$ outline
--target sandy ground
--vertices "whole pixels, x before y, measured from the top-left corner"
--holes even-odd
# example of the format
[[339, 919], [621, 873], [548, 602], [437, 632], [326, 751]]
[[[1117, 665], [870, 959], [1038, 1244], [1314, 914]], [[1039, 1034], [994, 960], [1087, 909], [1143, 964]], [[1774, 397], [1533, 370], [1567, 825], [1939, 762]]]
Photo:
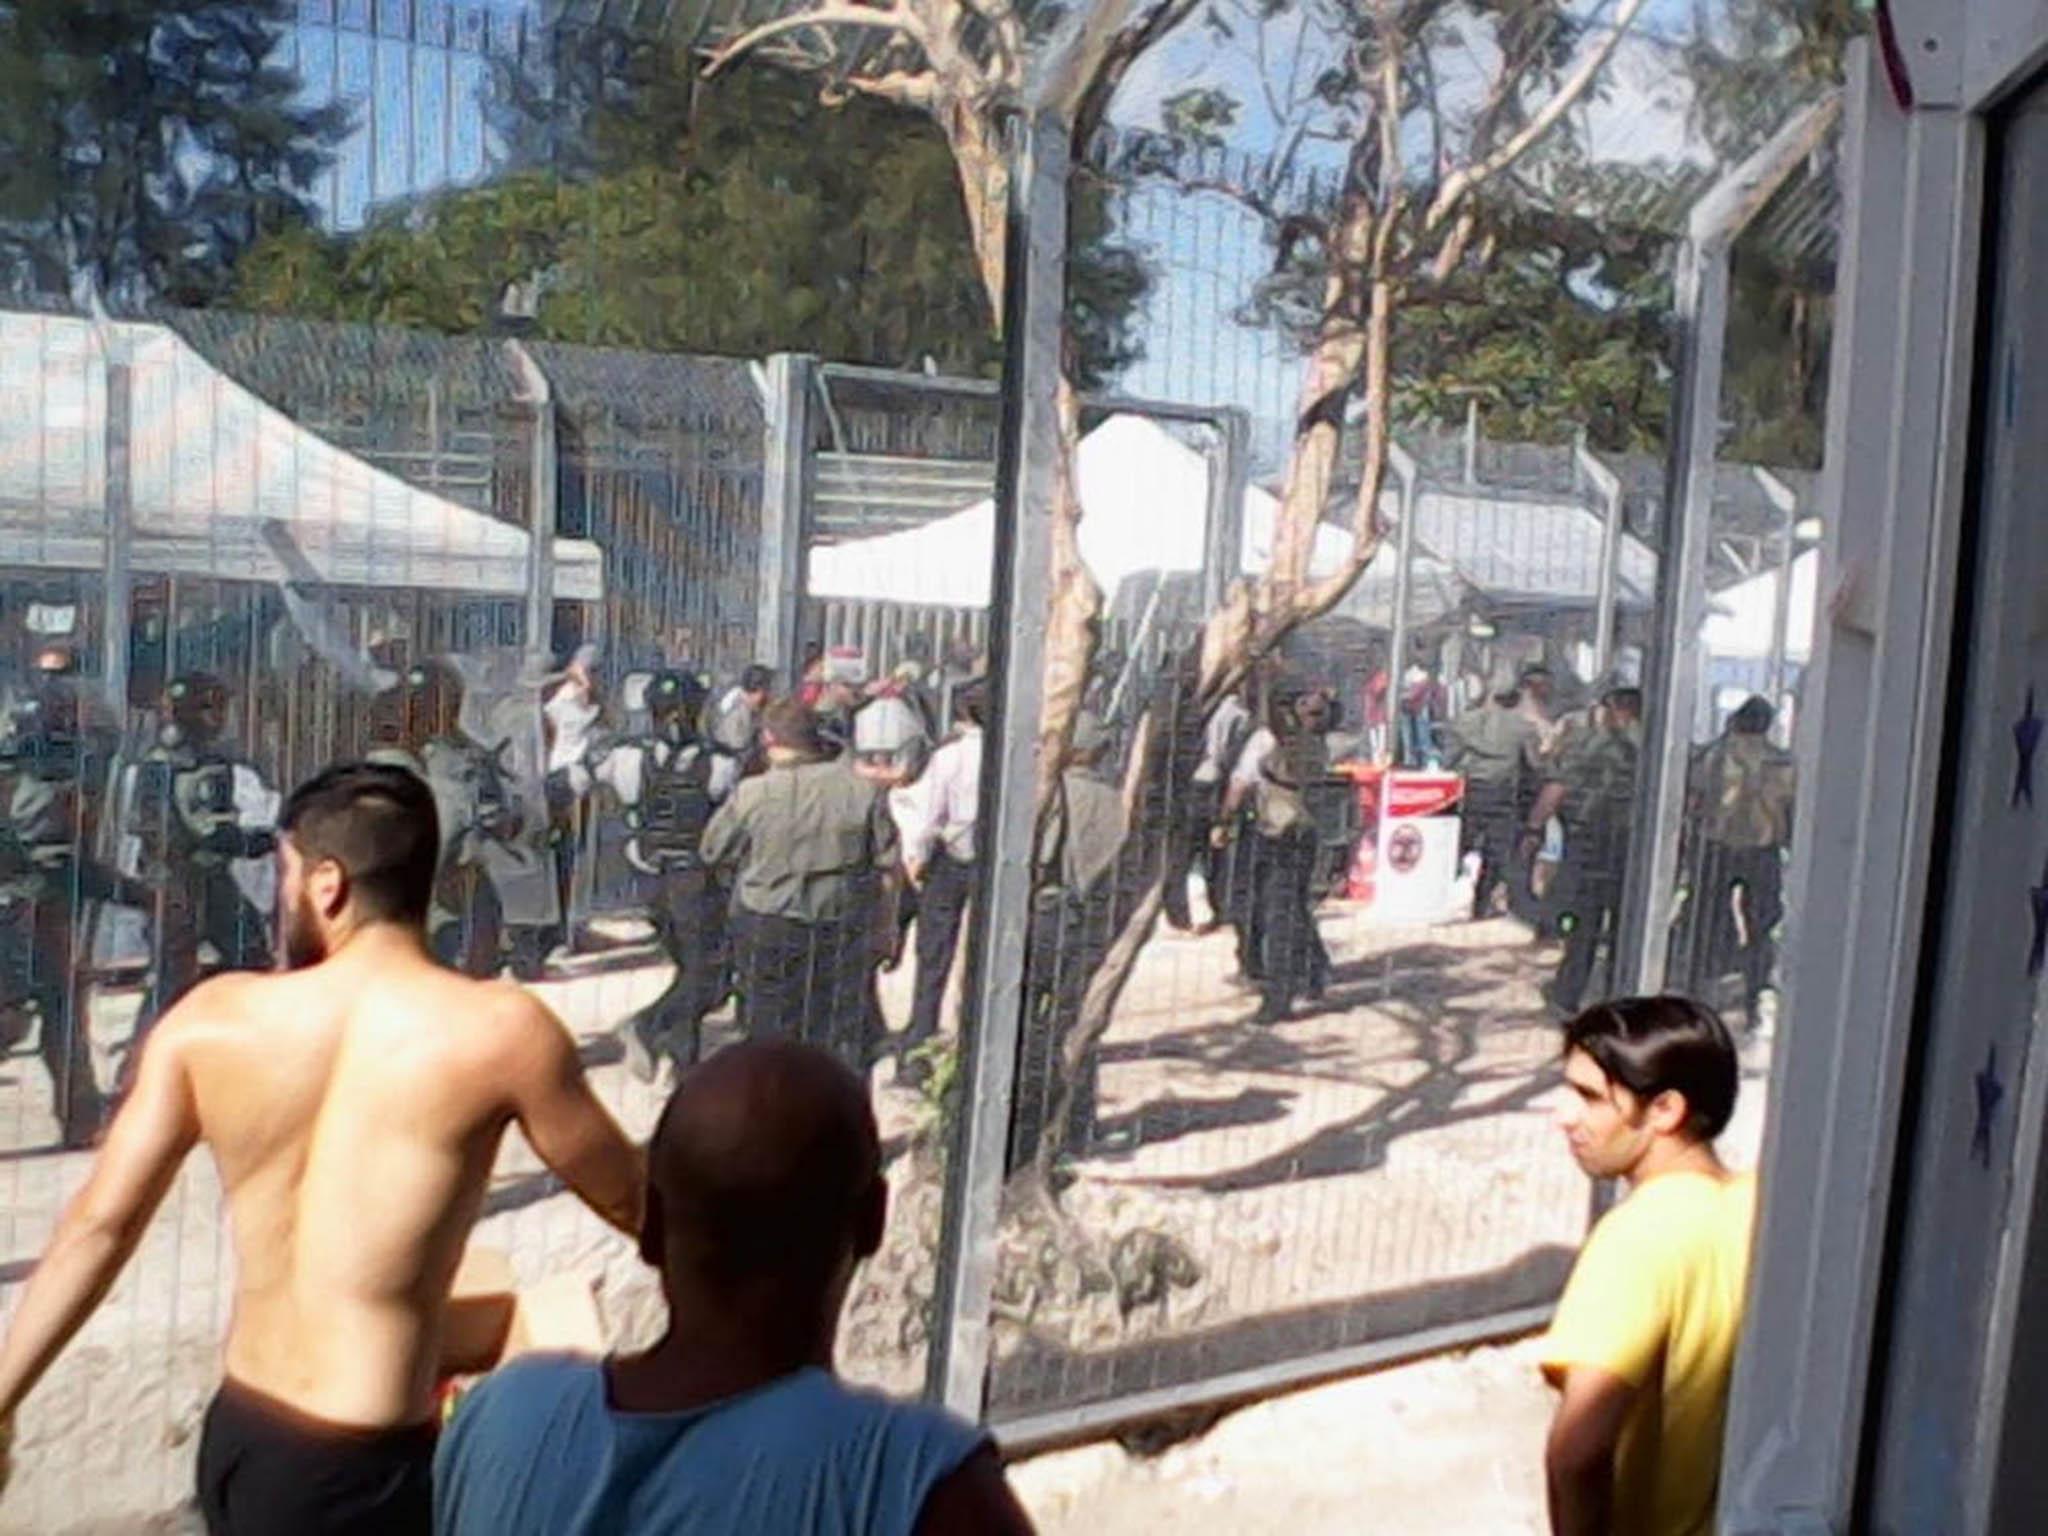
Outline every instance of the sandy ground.
[[1227, 1417], [1201, 1438], [1141, 1459], [1108, 1442], [1030, 1459], [1012, 1469], [1013, 1483], [1045, 1536], [1223, 1536], [1227, 1533], [1286, 1532], [1290, 1536], [1406, 1536], [1425, 1528], [1436, 1536], [1513, 1536], [1544, 1531], [1540, 1455], [1551, 1402], [1535, 1371], [1533, 1343], [1441, 1357], [1261, 1402]]
[[[1062, 1245], [1011, 1232], [998, 1280], [997, 1367], [990, 1412], [1001, 1421], [1172, 1386], [1229, 1371], [1542, 1303], [1553, 1291], [1585, 1226], [1589, 1192], [1548, 1126], [1556, 1041], [1535, 994], [1554, 957], [1511, 921], [1390, 931], [1337, 904], [1321, 920], [1336, 969], [1319, 1011], [1271, 1029], [1247, 1022], [1255, 999], [1234, 981], [1230, 937], [1162, 934], [1147, 950], [1103, 1050], [1100, 1145], [1075, 1161]], [[1513, 1354], [1483, 1353], [1315, 1391], [1233, 1415], [1204, 1439], [1144, 1462], [1105, 1446], [1036, 1460], [1018, 1473], [1047, 1529], [1144, 1530], [1366, 1530], [1391, 1493], [1431, 1487], [1455, 1530], [1512, 1532], [1533, 1509], [1527, 1447], [1541, 1441], [1542, 1396]], [[181, 1504], [231, 1293], [232, 1263], [211, 1166], [196, 1158], [175, 1186], [126, 1275], [20, 1416], [15, 1479], [0, 1507], [0, 1533], [141, 1530]], [[936, 1163], [914, 1147], [934, 1111], [882, 1066], [875, 1087], [897, 1193], [888, 1247], [859, 1280], [841, 1341], [848, 1374], [906, 1391], [921, 1381], [939, 1201]], [[632, 1250], [560, 1192], [516, 1135], [507, 1140], [476, 1240], [506, 1250], [523, 1279], [575, 1268], [591, 1277], [615, 1336], [630, 1341], [659, 1326], [659, 1309]], [[0, 1305], [7, 1309], [88, 1160], [55, 1151], [46, 1080], [31, 1050], [18, 1050], [0, 1066]], [[641, 948], [585, 958], [539, 988], [579, 1039], [599, 1091], [634, 1135], [648, 1131], [667, 1085], [630, 1079], [612, 1031], [665, 985], [667, 970]], [[107, 1048], [124, 1037], [134, 999], [115, 993], [95, 1003], [94, 1036]], [[884, 980], [891, 1021], [907, 1015], [909, 968]], [[1730, 1143], [1753, 1147], [1762, 1113], [1754, 1093]]]

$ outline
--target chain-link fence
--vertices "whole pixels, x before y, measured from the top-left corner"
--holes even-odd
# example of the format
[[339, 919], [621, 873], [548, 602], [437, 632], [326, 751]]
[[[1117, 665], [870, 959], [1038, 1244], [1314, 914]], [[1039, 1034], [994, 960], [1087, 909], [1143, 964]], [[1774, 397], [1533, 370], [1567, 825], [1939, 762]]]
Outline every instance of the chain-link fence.
[[[254, 241], [232, 281], [207, 295], [152, 295], [111, 319], [76, 293], [33, 292], [0, 313], [0, 1280], [12, 1298], [82, 1177], [85, 1152], [150, 1021], [196, 976], [269, 963], [275, 876], [263, 850], [281, 791], [338, 758], [406, 753], [456, 829], [437, 889], [434, 941], [451, 964], [526, 984], [575, 1037], [600, 1094], [636, 1137], [693, 1055], [755, 1030], [809, 1034], [871, 1077], [895, 1206], [849, 1302], [839, 1355], [848, 1373], [901, 1391], [931, 1383], [961, 1402], [959, 1340], [986, 1322], [986, 1361], [969, 1361], [987, 1416], [1018, 1444], [1532, 1324], [1585, 1234], [1588, 1188], [1547, 1128], [1561, 1015], [1649, 975], [1768, 1017], [1792, 771], [1785, 756], [1811, 626], [1819, 381], [1832, 283], [1829, 176], [1798, 155], [1721, 250], [1731, 296], [1714, 387], [1725, 429], [1684, 459], [1670, 410], [1697, 354], [1672, 294], [1688, 214], [1737, 155], [1623, 161], [1603, 183], [1600, 119], [1655, 115], [1651, 78], [1683, 61], [1647, 43], [1618, 65], [1634, 108], [1594, 102], [1544, 174], [1508, 190], [1430, 291], [1401, 302], [1373, 409], [1367, 291], [1327, 292], [1358, 163], [1152, 81], [1135, 126], [1103, 130], [1059, 178], [1071, 389], [1047, 416], [1017, 335], [997, 342], [989, 307], [1038, 259], [1006, 222], [1040, 213], [1027, 124], [996, 138], [1001, 175], [965, 178], [937, 132], [754, 66], [706, 87], [691, 47], [669, 48], [674, 9], [307, 2], [284, 29], [300, 100], [354, 109], [314, 181], [311, 224]], [[115, 1292], [29, 1405], [1, 1523], [10, 1530], [150, 1514], [184, 1498], [233, 1264], [210, 1167], [184, 1174]], [[684, 749], [775, 772], [762, 760], [762, 712], [795, 694], [882, 811], [873, 854], [828, 936], [794, 941], [707, 869], [671, 767]], [[527, 1281], [574, 1273], [595, 1287], [615, 1338], [641, 1338], [660, 1304], [629, 1248], [568, 1196], [514, 1137], [494, 1171], [478, 1236]], [[1244, 33], [1179, 38], [1170, 72], [1211, 82]], [[985, 1260], [986, 1306], [949, 1276]], [[1072, 510], [1072, 545], [1026, 546]]]

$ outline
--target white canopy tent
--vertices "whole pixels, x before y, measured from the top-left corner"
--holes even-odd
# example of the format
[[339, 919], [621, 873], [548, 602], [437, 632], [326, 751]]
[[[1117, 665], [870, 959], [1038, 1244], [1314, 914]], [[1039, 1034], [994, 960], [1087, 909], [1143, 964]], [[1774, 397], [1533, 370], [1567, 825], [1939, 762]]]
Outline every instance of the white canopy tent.
[[[526, 531], [419, 488], [327, 442], [217, 369], [170, 328], [160, 326], [0, 311], [0, 568], [96, 570], [106, 565], [109, 351], [124, 355], [130, 367], [130, 567], [133, 571], [280, 583], [309, 575], [338, 586], [427, 589], [463, 595], [518, 597], [528, 590], [530, 537]], [[603, 595], [601, 551], [587, 540], [555, 540], [553, 591], [556, 598], [595, 601]], [[295, 547], [305, 564], [282, 557]]]
[[[1087, 435], [1079, 446], [1077, 469], [1084, 512], [1078, 533], [1082, 556], [1104, 593], [1114, 593], [1131, 577], [1198, 573], [1204, 565], [1210, 467], [1204, 456], [1154, 422], [1134, 415], [1115, 415]], [[807, 596], [829, 599], [876, 600], [922, 606], [983, 607], [989, 602], [995, 523], [994, 502], [987, 499], [918, 527], [809, 550]], [[1252, 486], [1244, 497], [1240, 572], [1257, 575], [1270, 561], [1279, 502], [1269, 491]], [[1442, 561], [1416, 553], [1410, 607], [1417, 622], [1431, 622], [1457, 604], [1456, 574]], [[1361, 616], [1390, 610], [1395, 579], [1390, 549], [1383, 549], [1339, 610]], [[1318, 529], [1311, 574], [1326, 575], [1340, 568], [1352, 545], [1347, 532], [1327, 523]]]
[[[1425, 488], [1418, 497], [1416, 545], [1447, 562], [1465, 583], [1495, 603], [1534, 607], [1591, 607], [1598, 601], [1600, 562], [1607, 533], [1601, 516], [1582, 504], [1566, 500], [1529, 497], [1492, 489], [1446, 491]], [[1655, 601], [1656, 556], [1644, 543], [1624, 532], [1616, 560], [1616, 603], [1623, 608], [1649, 608]]]
[[[1708, 656], [1738, 659], [1769, 659], [1772, 650], [1777, 606], [1784, 578], [1782, 570], [1770, 570], [1714, 594], [1714, 608], [1701, 627], [1702, 648]], [[1790, 598], [1786, 628], [1786, 661], [1803, 665], [1810, 657], [1815, 628], [1820, 554], [1810, 548], [1792, 561]]]

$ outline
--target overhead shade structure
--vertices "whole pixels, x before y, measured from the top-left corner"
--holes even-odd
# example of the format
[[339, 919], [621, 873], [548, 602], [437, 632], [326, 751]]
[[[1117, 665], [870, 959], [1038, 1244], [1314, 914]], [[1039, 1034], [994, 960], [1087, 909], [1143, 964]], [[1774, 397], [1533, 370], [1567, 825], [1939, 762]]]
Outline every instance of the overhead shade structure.
[[[1119, 413], [1088, 433], [1079, 445], [1077, 470], [1083, 513], [1078, 535], [1082, 557], [1104, 593], [1113, 596], [1129, 582], [1198, 573], [1204, 565], [1211, 467], [1204, 455], [1144, 417]], [[922, 606], [985, 607], [994, 546], [994, 503], [984, 500], [915, 528], [813, 548], [809, 553], [807, 595], [815, 598], [883, 601]], [[1269, 491], [1252, 486], [1244, 497], [1240, 574], [1259, 574], [1269, 564], [1279, 502]], [[1423, 623], [1439, 617], [1457, 602], [1456, 574], [1444, 562], [1417, 557], [1415, 581], [1417, 613]], [[1382, 551], [1347, 600], [1346, 611], [1390, 607], [1394, 576], [1389, 552]], [[1318, 528], [1310, 572], [1319, 576], [1336, 571], [1351, 552], [1350, 534], [1328, 523]]]
[[[1779, 591], [1784, 578], [1781, 570], [1770, 570], [1718, 592], [1712, 596], [1712, 609], [1701, 628], [1702, 647], [1709, 656], [1745, 659], [1768, 659], [1772, 653]], [[1804, 664], [1810, 657], [1815, 625], [1819, 568], [1819, 551], [1810, 549], [1798, 555], [1792, 563], [1790, 601], [1785, 624], [1786, 660]]]
[[[526, 531], [409, 484], [326, 441], [224, 374], [168, 327], [0, 311], [0, 565], [10, 569], [99, 569], [106, 560], [109, 351], [129, 366], [129, 565], [133, 571], [263, 582], [315, 579], [339, 587], [416, 588], [461, 595], [518, 597], [528, 590], [530, 538]], [[553, 546], [553, 595], [594, 602], [602, 597], [602, 554], [588, 541], [556, 539]]]
[[[1396, 540], [1384, 537], [1369, 563], [1333, 613], [1381, 629], [1391, 622], [1398, 580]], [[1409, 621], [1421, 627], [1436, 623], [1459, 607], [1467, 588], [1453, 565], [1420, 548], [1411, 553]], [[1246, 498], [1242, 568], [1245, 575], [1260, 575], [1269, 567], [1279, 510], [1278, 498], [1256, 487]], [[1310, 579], [1326, 577], [1340, 570], [1352, 554], [1353, 536], [1349, 531], [1326, 521], [1318, 524], [1310, 558]], [[1391, 488], [1382, 495], [1383, 523], [1399, 517], [1399, 497]]]
[[[1426, 489], [1417, 497], [1417, 546], [1449, 564], [1464, 583], [1497, 605], [1539, 608], [1592, 608], [1598, 599], [1605, 527], [1600, 516], [1576, 501], [1523, 496], [1495, 490], [1453, 491]], [[1656, 556], [1642, 541], [1624, 533], [1618, 552], [1616, 602], [1621, 608], [1647, 610], [1655, 604]]]

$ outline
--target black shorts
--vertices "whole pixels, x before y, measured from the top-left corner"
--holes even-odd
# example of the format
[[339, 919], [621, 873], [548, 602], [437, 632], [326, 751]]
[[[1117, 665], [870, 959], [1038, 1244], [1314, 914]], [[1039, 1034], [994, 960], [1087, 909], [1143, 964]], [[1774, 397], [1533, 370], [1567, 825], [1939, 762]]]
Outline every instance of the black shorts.
[[437, 1427], [432, 1422], [387, 1429], [364, 1429], [323, 1422], [229, 1379], [223, 1383], [206, 1413], [198, 1456], [198, 1500], [210, 1536], [432, 1536], [431, 1474]]

